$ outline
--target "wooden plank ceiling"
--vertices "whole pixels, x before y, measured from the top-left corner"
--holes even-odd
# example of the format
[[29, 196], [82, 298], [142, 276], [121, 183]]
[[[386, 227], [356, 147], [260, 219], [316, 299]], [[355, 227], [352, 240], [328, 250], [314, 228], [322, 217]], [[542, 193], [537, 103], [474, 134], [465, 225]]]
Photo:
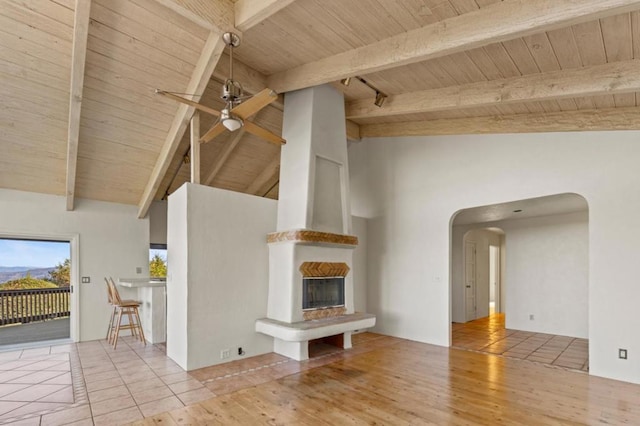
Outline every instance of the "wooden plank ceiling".
[[[138, 205], [143, 217], [151, 199], [161, 199], [190, 179], [190, 166], [184, 163], [190, 146], [186, 122], [193, 110], [153, 93], [156, 88], [183, 94], [188, 87], [198, 87], [197, 75], [203, 80], [204, 93], [194, 93], [201, 103], [218, 110], [224, 106], [218, 94], [228, 73], [229, 59], [209, 38], [226, 30], [233, 15], [243, 42], [235, 52], [234, 77], [252, 94], [268, 86], [282, 91], [330, 80], [344, 92], [349, 130], [367, 137], [494, 132], [566, 131], [588, 129], [639, 129], [640, 122], [640, 1], [610, 0], [303, 0], [91, 0], [85, 57], [80, 53], [82, 28], [76, 23], [76, 0], [0, 0], [0, 94], [3, 98], [0, 122], [0, 187], [66, 196], [71, 208], [75, 197]], [[224, 133], [201, 147], [201, 183], [272, 198], [278, 197], [279, 147], [244, 132]], [[251, 120], [277, 134], [281, 134], [283, 99], [262, 110]], [[374, 91], [353, 77], [348, 87], [339, 84], [340, 78], [360, 76], [389, 97], [381, 108], [373, 106]], [[200, 114], [200, 135], [214, 124], [215, 116]], [[84, 79], [72, 75], [72, 67], [84, 64]], [[208, 67], [217, 64], [210, 79]]]

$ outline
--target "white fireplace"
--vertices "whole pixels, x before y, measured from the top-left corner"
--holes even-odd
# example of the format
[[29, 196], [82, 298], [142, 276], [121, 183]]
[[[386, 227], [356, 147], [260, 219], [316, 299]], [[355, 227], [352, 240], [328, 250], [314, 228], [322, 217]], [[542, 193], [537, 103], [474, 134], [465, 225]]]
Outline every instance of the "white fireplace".
[[[274, 351], [296, 359], [308, 359], [307, 344], [310, 339], [341, 334], [344, 347], [349, 349], [351, 331], [374, 326], [375, 316], [354, 312], [354, 300], [352, 264], [353, 250], [357, 245], [357, 238], [351, 235], [352, 230], [349, 193], [346, 134], [343, 95], [331, 86], [325, 85], [286, 94], [283, 127], [283, 136], [288, 142], [282, 149], [281, 158], [277, 232], [269, 234], [269, 289], [267, 318], [256, 321], [256, 330], [275, 337]], [[304, 291], [304, 280], [319, 280], [314, 286], [313, 294], [319, 297], [337, 291], [341, 303], [313, 306], [305, 305], [310, 293]], [[333, 278], [334, 287], [339, 282], [339, 290], [320, 289], [328, 278]]]

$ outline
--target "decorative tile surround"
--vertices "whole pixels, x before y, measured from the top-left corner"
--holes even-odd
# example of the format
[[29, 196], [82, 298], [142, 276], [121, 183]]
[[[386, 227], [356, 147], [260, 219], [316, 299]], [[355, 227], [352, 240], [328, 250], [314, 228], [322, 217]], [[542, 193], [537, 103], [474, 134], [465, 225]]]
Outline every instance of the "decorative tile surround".
[[[346, 263], [342, 262], [303, 262], [299, 269], [303, 277], [344, 277], [349, 273], [350, 269]], [[303, 311], [303, 320], [313, 320], [338, 316], [346, 315], [346, 307], [335, 307], [333, 308], [326, 308]]]
[[303, 316], [304, 320], [314, 320], [345, 315], [346, 313], [346, 307], [335, 307], [337, 308], [332, 308], [316, 309], [303, 312]]
[[267, 235], [267, 243], [289, 242], [302, 243], [311, 243], [354, 246], [358, 246], [358, 238], [355, 236], [308, 230], [288, 230], [290, 231], [275, 232]]
[[299, 269], [303, 277], [344, 277], [349, 273], [350, 269], [346, 263], [342, 262], [303, 262]]

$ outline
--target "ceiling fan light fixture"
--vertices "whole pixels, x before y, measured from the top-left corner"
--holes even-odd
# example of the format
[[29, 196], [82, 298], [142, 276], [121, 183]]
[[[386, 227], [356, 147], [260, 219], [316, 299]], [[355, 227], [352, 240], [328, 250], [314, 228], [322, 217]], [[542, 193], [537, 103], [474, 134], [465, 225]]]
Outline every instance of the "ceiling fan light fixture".
[[231, 113], [227, 107], [221, 111], [220, 120], [225, 128], [232, 132], [240, 129], [243, 125], [243, 120]]

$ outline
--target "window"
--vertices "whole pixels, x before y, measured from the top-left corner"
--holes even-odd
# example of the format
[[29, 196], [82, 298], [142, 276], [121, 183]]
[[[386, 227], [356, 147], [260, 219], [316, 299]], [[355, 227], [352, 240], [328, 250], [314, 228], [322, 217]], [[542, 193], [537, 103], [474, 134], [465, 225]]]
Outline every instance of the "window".
[[166, 277], [167, 269], [167, 248], [166, 244], [151, 244], [149, 255], [149, 268], [150, 276], [157, 278], [162, 278]]

